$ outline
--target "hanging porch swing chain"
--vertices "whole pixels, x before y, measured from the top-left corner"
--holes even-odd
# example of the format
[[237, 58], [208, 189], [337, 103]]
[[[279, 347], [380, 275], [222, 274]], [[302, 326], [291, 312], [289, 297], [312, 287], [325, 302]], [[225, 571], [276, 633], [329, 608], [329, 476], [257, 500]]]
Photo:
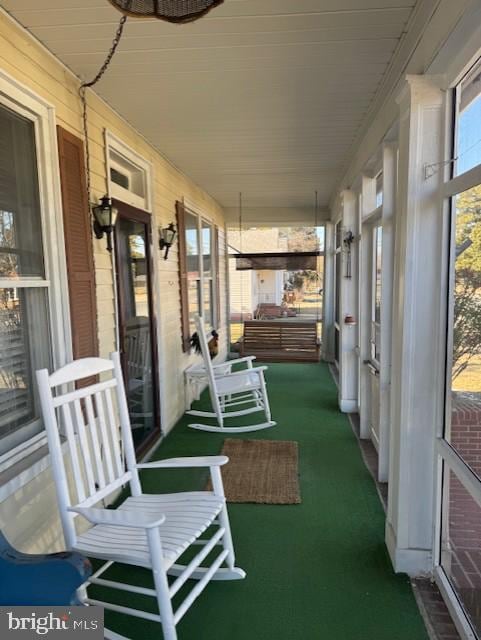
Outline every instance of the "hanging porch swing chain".
[[128, 17], [124, 15], [120, 20], [117, 30], [110, 49], [104, 62], [95, 77], [91, 81], [82, 83], [79, 89], [79, 94], [82, 106], [82, 113], [84, 140], [86, 172], [86, 183], [89, 207], [91, 203], [91, 189], [90, 166], [90, 160], [87, 113], [87, 108], [86, 89], [95, 85], [102, 77], [106, 71], [116, 51], [122, 35], [125, 23]]

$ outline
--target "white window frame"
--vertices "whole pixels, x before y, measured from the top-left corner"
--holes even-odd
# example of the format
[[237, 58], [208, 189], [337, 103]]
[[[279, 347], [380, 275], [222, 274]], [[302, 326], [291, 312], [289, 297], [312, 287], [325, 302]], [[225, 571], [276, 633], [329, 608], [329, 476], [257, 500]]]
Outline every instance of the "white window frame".
[[[215, 222], [198, 209], [195, 204], [184, 201], [185, 213], [197, 218], [197, 234], [199, 245], [199, 276], [200, 288], [199, 303], [200, 305], [199, 314], [204, 320], [204, 287], [206, 279], [211, 281], [212, 291], [211, 309], [212, 325], [206, 324], [206, 329], [210, 330], [219, 327], [220, 318], [217, 318], [217, 285], [216, 287], [218, 265], [216, 263], [215, 256], [220, 254], [219, 250], [214, 251], [215, 229]], [[211, 278], [204, 278], [202, 231], [202, 224], [203, 222], [210, 226], [211, 232]]]
[[[382, 207], [384, 198], [384, 179], [383, 170], [381, 169], [377, 174], [374, 179], [375, 179], [375, 198], [376, 208]], [[379, 181], [381, 186], [380, 190], [378, 189]]]
[[[341, 349], [341, 320], [342, 302], [341, 298], [342, 294], [343, 262], [343, 236], [342, 217], [336, 220], [333, 224], [334, 230], [334, 292], [334, 303], [333, 307], [334, 327], [334, 361], [338, 370], [340, 369]], [[337, 276], [337, 265], [339, 262], [339, 280]], [[336, 340], [338, 346], [337, 351], [338, 351], [336, 359]], [[338, 227], [339, 229], [339, 239], [338, 236]]]
[[[45, 276], [44, 280], [22, 280], [23, 287], [40, 286], [48, 288], [48, 308], [52, 363], [54, 368], [60, 367], [72, 358], [72, 342], [68, 296], [68, 285], [65, 250], [56, 128], [55, 107], [4, 71], [0, 69], [0, 105], [30, 120], [34, 125], [37, 160], [39, 195], [44, 255]], [[14, 465], [20, 465], [27, 458], [46, 445], [46, 434], [42, 432], [23, 442], [0, 457], [0, 474], [8, 471], [8, 475], [15, 481], [1, 487], [0, 499], [6, 498], [14, 484], [16, 489], [20, 488], [18, 478], [16, 482]], [[22, 485], [30, 480], [46, 466], [42, 463], [27, 470], [22, 469]], [[0, 279], [0, 287], [12, 287], [12, 281], [8, 279]]]
[[[105, 140], [106, 165], [109, 196], [139, 209], [152, 213], [152, 165], [147, 160], [137, 153], [123, 141], [108, 129], [105, 129], [104, 135]], [[134, 175], [141, 179], [143, 195], [139, 195], [130, 189], [124, 188], [111, 180], [111, 170], [113, 167], [122, 173], [127, 175], [132, 183]]]
[[442, 517], [445, 506], [443, 502], [443, 480], [445, 470], [450, 470], [461, 483], [471, 497], [481, 508], [481, 481], [465, 462], [462, 457], [445, 439], [446, 423], [451, 417], [451, 381], [453, 340], [452, 329], [454, 305], [454, 291], [453, 282], [456, 256], [453, 250], [455, 239], [455, 224], [449, 224], [455, 214], [452, 202], [457, 195], [481, 184], [481, 163], [461, 174], [453, 176], [451, 156], [456, 155], [458, 125], [459, 121], [457, 110], [458, 100], [457, 96], [463, 75], [452, 89], [452, 98], [446, 112], [446, 127], [451, 127], [454, 121], [454, 129], [451, 136], [447, 135], [448, 142], [446, 152], [445, 180], [442, 189], [444, 225], [445, 237], [450, 241], [445, 243], [444, 262], [446, 266], [446, 305], [442, 321], [447, 323], [446, 359], [444, 413], [444, 420], [439, 424], [436, 442], [437, 467], [434, 566], [435, 579], [463, 640], [473, 640], [477, 637], [441, 563]]
[[[371, 290], [371, 358], [377, 369], [380, 370], [380, 360], [377, 356], [376, 351], [376, 328], [379, 332], [379, 355], [381, 352], [381, 345], [382, 317], [377, 323], [376, 319], [376, 300], [377, 278], [377, 232], [380, 228], [382, 234], [382, 220], [380, 216], [373, 223], [370, 229], [371, 233], [371, 267], [372, 271]], [[382, 266], [381, 268], [381, 297], [382, 295]], [[381, 255], [381, 264], [382, 262], [382, 253]]]

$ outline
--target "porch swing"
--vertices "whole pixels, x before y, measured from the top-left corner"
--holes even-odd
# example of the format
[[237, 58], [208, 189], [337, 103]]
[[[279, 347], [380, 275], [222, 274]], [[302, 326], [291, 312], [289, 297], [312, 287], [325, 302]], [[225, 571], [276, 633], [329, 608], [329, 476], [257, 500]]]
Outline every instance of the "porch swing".
[[[243, 323], [243, 334], [238, 343], [241, 357], [252, 356], [268, 362], [319, 362], [320, 350], [317, 327], [321, 318], [320, 299], [316, 306], [314, 319], [302, 319], [294, 309], [288, 307], [290, 301], [286, 291], [282, 305], [259, 303], [253, 320], [243, 320], [244, 305], [242, 279], [240, 278], [240, 293], [241, 323]], [[236, 263], [236, 270], [241, 272], [255, 270], [301, 272], [311, 271], [315, 273], [316, 295], [321, 295], [319, 265], [319, 258], [322, 254], [320, 250], [306, 251], [292, 251], [261, 253], [243, 253], [242, 236], [243, 231], [242, 216], [242, 194], [239, 194], [239, 227], [240, 251], [230, 256]], [[314, 229], [318, 228], [318, 195], [316, 190], [314, 212]]]

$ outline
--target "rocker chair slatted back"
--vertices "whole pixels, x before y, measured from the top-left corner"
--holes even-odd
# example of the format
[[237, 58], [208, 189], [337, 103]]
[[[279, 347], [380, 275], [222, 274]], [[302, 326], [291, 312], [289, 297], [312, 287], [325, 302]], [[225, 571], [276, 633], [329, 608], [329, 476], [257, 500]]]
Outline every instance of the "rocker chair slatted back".
[[[52, 468], [57, 489], [64, 529], [68, 541], [71, 545], [76, 537], [74, 521], [78, 514], [67, 511], [72, 506], [91, 507], [130, 481], [133, 494], [138, 494], [139, 481], [135, 465], [135, 454], [125, 397], [121, 367], [118, 354], [113, 354], [112, 360], [97, 358], [86, 358], [69, 364], [50, 375], [46, 369], [37, 372], [37, 377], [48, 442], [52, 460]], [[74, 390], [74, 383], [84, 378], [108, 373], [113, 374], [111, 378]], [[70, 458], [73, 483], [69, 483], [62, 445], [61, 436], [65, 439]], [[120, 418], [121, 435], [118, 428], [119, 422], [115, 404]]]
[[213, 364], [210, 353], [208, 343], [211, 336], [206, 331], [204, 320], [199, 316], [195, 316], [195, 324], [204, 365], [209, 383], [209, 388], [216, 388]]
[[[189, 410], [187, 414], [208, 418], [212, 418], [217, 421], [217, 425], [210, 425], [198, 423], [189, 424], [190, 428], [213, 432], [238, 433], [259, 430], [275, 426], [275, 422], [271, 420], [271, 416], [264, 376], [265, 367], [252, 368], [252, 358], [248, 357], [214, 365], [210, 356], [204, 321], [200, 316], [196, 316], [195, 321], [198, 338], [204, 364], [205, 375], [207, 379], [212, 407], [212, 412], [194, 409]], [[224, 420], [262, 411], [266, 417], [266, 421], [258, 424], [240, 426], [224, 427]], [[248, 368], [243, 370], [234, 372], [231, 368], [234, 364], [247, 364]]]
[[[67, 547], [85, 555], [105, 562], [80, 589], [83, 604], [102, 606], [122, 614], [161, 623], [164, 640], [178, 640], [176, 625], [211, 580], [235, 580], [245, 578], [245, 572], [235, 566], [235, 557], [220, 468], [229, 461], [225, 456], [176, 458], [138, 464], [136, 460], [119, 356], [117, 352], [108, 360], [93, 358], [76, 361], [49, 375], [45, 369], [37, 372], [43, 415], [47, 433], [59, 506]], [[161, 494], [142, 494], [138, 469], [156, 469], [209, 468], [213, 490]], [[100, 577], [114, 562], [151, 570], [154, 588], [140, 588], [137, 584]], [[142, 604], [132, 607], [119, 604], [117, 599], [102, 601], [90, 595], [86, 587], [91, 584], [106, 586], [118, 592], [143, 593]], [[114, 510], [98, 503], [126, 483], [130, 483], [130, 494]], [[72, 462], [72, 473], [67, 472], [60, 436], [59, 425], [63, 427]], [[82, 388], [73, 388], [77, 380], [101, 375], [109, 378]], [[195, 584], [174, 608], [173, 599], [189, 580]], [[92, 526], [86, 531], [76, 529], [78, 515]], [[120, 419], [125, 467], [119, 443], [117, 413]], [[75, 498], [69, 484], [70, 475], [75, 489]], [[148, 598], [155, 599], [148, 607], [144, 607]], [[114, 640], [115, 634], [106, 633], [105, 637]]]

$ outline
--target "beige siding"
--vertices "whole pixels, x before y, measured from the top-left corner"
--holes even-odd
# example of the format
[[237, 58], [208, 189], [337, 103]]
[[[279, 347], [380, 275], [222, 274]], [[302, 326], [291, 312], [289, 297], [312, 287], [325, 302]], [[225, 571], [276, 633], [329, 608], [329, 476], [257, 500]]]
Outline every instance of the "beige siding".
[[[205, 192], [180, 172], [94, 93], [88, 91], [92, 195], [93, 201], [104, 195], [107, 189], [104, 136], [106, 128], [151, 164], [153, 169], [153, 236], [157, 238], [157, 228], [175, 220], [175, 201], [183, 198], [194, 208], [220, 227], [220, 239], [225, 242], [223, 209]], [[55, 107], [57, 123], [77, 136], [82, 138], [81, 107], [78, 95], [79, 81], [25, 31], [0, 12], [0, 68], [47, 100]], [[163, 405], [162, 410], [164, 430], [170, 430], [185, 409], [184, 371], [194, 357], [182, 353], [180, 331], [180, 304], [176, 244], [165, 261], [158, 252], [156, 264], [156, 276], [158, 287], [155, 292], [157, 317], [159, 321], [159, 352]], [[58, 528], [55, 524], [53, 498], [50, 475], [48, 469], [0, 505], [0, 528], [7, 528], [12, 541], [24, 549], [40, 549], [34, 531], [42, 531], [40, 547], [47, 549], [61, 546]], [[105, 356], [116, 348], [115, 313], [115, 300], [111, 259], [105, 248], [105, 241], [93, 240], [96, 271], [100, 355]], [[221, 318], [220, 329], [225, 351], [226, 339], [225, 256], [221, 255]], [[13, 509], [15, 513], [15, 524], [10, 520]]]

